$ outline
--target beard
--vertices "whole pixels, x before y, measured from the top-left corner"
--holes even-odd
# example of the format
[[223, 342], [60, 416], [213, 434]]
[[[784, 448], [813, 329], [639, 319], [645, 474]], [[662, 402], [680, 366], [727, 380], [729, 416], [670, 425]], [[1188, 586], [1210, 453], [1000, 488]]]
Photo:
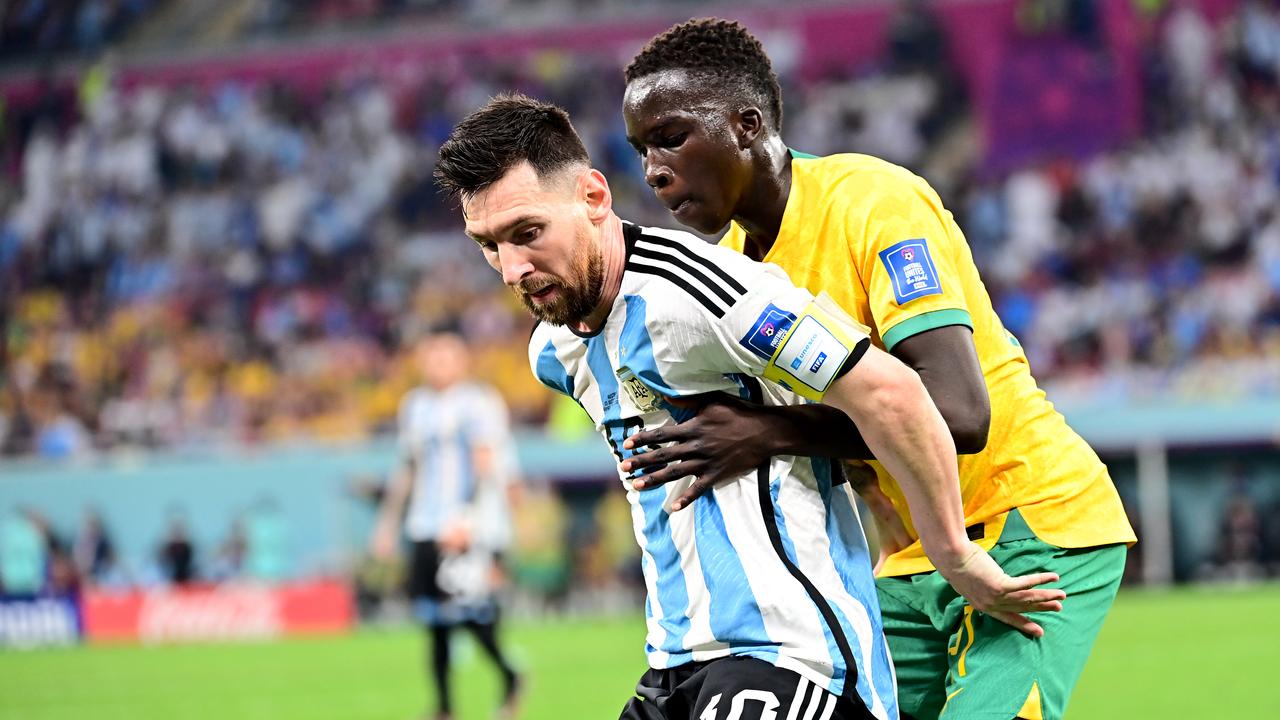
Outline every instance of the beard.
[[[543, 274], [527, 278], [512, 289], [528, 311], [539, 320], [557, 326], [581, 323], [595, 310], [601, 299], [603, 288], [603, 258], [587, 238], [580, 238], [568, 273], [565, 277]], [[535, 303], [529, 296], [530, 291], [538, 291], [552, 284], [557, 285], [558, 295], [554, 300], [544, 303]]]

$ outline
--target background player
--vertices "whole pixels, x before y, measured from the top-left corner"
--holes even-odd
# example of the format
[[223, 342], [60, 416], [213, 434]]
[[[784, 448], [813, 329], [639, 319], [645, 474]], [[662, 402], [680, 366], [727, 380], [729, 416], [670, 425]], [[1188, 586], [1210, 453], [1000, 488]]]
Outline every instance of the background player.
[[[1053, 574], [1011, 579], [964, 536], [952, 440], [914, 372], [870, 344], [864, 332], [825, 300], [795, 287], [777, 270], [684, 234], [624, 224], [612, 211], [612, 196], [562, 109], [518, 96], [496, 99], [461, 122], [441, 149], [437, 176], [442, 186], [460, 197], [468, 233], [534, 316], [542, 320], [530, 340], [530, 361], [540, 381], [581, 403], [620, 459], [629, 431], [687, 417], [666, 399], [709, 391], [733, 392], [773, 404], [802, 401], [786, 387], [842, 408], [860, 423], [869, 444], [903, 480], [924, 541], [946, 575], [981, 606], [1010, 612], [1060, 609], [1061, 592], [1032, 589]], [[897, 717], [892, 674], [881, 634], [867, 551], [846, 486], [834, 482], [829, 461], [778, 456], [700, 499], [691, 513], [672, 515], [669, 502], [676, 492], [665, 488], [641, 492], [624, 476], [647, 581], [650, 666], [623, 718], [732, 718], [815, 717]], [[758, 375], [779, 383], [761, 385]]]
[[[628, 66], [624, 112], [629, 138], [644, 160], [645, 179], [680, 222], [708, 234], [732, 224], [721, 244], [783, 267], [795, 282], [816, 293], [824, 290], [869, 330], [875, 343], [916, 369], [945, 420], [959, 450], [966, 523], [972, 536], [1011, 572], [1055, 571], [1071, 599], [1063, 612], [1034, 621], [996, 615], [1028, 634], [986, 620], [938, 577], [916, 538], [907, 500], [892, 474], [876, 463], [880, 492], [869, 482], [860, 488], [873, 508], [887, 551], [877, 585], [898, 675], [903, 710], [919, 718], [1060, 718], [1124, 572], [1125, 544], [1135, 540], [1105, 466], [1038, 390], [1019, 345], [997, 318], [960, 230], [928, 183], [904, 169], [864, 154], [816, 158], [789, 150], [781, 138], [782, 104], [778, 81], [759, 42], [737, 23], [707, 18], [677, 25], [651, 41]], [[687, 499], [773, 453], [790, 453], [872, 457], [843, 418], [783, 413], [716, 401], [689, 424], [643, 433], [632, 440], [638, 446], [676, 441], [678, 445], [634, 458], [624, 468], [647, 468], [682, 461], [649, 477], [650, 485], [697, 474]]]
[[425, 385], [409, 392], [402, 401], [399, 416], [399, 441], [404, 463], [386, 491], [372, 542], [374, 554], [383, 559], [393, 556], [399, 543], [402, 519], [412, 547], [407, 586], [416, 618], [426, 626], [431, 639], [431, 667], [438, 698], [437, 720], [452, 719], [450, 634], [460, 624], [471, 632], [503, 675], [503, 693], [500, 712], [503, 717], [514, 717], [520, 680], [496, 640], [499, 610], [496, 594], [502, 573], [499, 556], [510, 540], [510, 522], [505, 503], [514, 475], [509, 455], [512, 444], [506, 406], [493, 388], [468, 380], [469, 354], [463, 339], [456, 335], [443, 332], [420, 341], [416, 353]]

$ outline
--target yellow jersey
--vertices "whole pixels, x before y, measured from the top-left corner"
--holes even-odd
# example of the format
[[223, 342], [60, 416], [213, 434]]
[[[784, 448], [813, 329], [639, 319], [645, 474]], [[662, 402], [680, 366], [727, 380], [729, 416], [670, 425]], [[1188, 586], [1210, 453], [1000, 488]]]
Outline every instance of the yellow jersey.
[[[979, 454], [959, 456], [959, 473], [967, 527], [980, 545], [989, 550], [999, 537], [1010, 510], [1017, 508], [1035, 535], [1051, 545], [1074, 548], [1136, 541], [1111, 478], [1097, 455], [1054, 408], [1032, 377], [1024, 351], [997, 317], [963, 234], [928, 183], [906, 169], [867, 155], [844, 154], [818, 158], [793, 152], [792, 185], [777, 239], [763, 260], [781, 266], [795, 283], [816, 294], [824, 290], [858, 321], [870, 328], [873, 342], [887, 351], [906, 338], [934, 328], [962, 324], [971, 330], [990, 399], [991, 419], [987, 445]], [[918, 541], [888, 558], [880, 574], [890, 577], [933, 570]], [[878, 463], [873, 463], [880, 485], [913, 537], [917, 537], [901, 489]], [[735, 222], [720, 243], [743, 253], [747, 235]]]

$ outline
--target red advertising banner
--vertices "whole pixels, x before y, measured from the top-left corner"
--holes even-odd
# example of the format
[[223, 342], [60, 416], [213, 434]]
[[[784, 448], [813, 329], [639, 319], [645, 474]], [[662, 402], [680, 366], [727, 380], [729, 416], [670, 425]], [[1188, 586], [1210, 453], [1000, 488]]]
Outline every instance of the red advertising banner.
[[320, 580], [273, 586], [241, 584], [176, 588], [118, 593], [89, 591], [82, 598], [83, 626], [86, 639], [90, 642], [139, 641], [147, 643], [262, 638], [291, 634], [339, 632], [349, 629], [354, 624], [355, 612], [350, 590], [346, 584], [335, 580]]

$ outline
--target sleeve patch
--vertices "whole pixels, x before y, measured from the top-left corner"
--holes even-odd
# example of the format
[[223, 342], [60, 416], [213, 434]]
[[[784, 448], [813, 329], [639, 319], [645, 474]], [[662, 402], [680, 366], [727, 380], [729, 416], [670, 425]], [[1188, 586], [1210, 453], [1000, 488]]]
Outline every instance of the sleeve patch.
[[900, 306], [918, 298], [943, 293], [937, 270], [933, 262], [925, 238], [919, 238], [902, 241], [881, 251], [879, 256], [890, 277], [897, 303]]
[[796, 315], [769, 304], [755, 322], [749, 331], [739, 342], [749, 350], [767, 361], [773, 358], [779, 344], [786, 335], [796, 320]]

